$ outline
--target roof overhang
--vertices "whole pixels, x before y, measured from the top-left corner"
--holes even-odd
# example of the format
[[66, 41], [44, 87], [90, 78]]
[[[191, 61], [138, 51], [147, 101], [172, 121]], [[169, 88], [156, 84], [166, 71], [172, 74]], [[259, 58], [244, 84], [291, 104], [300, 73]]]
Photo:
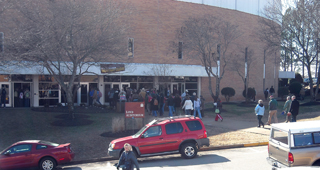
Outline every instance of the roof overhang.
[[[208, 77], [204, 66], [198, 65], [190, 65], [168, 64], [162, 64], [140, 63], [119, 63], [102, 62], [98, 63], [90, 63], [82, 65], [82, 70], [83, 70], [89, 67], [88, 72], [84, 75], [112, 75], [133, 76], [177, 76], [200, 77]], [[16, 65], [7, 66], [5, 69], [0, 70], [0, 74], [12, 74], [33, 75], [51, 75], [46, 68], [39, 64], [18, 64]], [[69, 75], [72, 73], [68, 70], [66, 65], [70, 65], [72, 63], [67, 63], [61, 67], [65, 68], [62, 71], [64, 75]], [[217, 70], [216, 67], [211, 68], [214, 74]], [[107, 72], [105, 66], [107, 66]]]

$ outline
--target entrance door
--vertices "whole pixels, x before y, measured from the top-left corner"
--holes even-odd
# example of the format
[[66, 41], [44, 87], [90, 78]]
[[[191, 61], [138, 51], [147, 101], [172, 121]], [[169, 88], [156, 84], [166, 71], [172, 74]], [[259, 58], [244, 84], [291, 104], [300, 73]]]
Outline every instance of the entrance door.
[[[32, 97], [30, 90], [31, 84], [32, 83], [14, 83], [14, 107], [30, 107], [30, 100], [33, 100]], [[29, 92], [29, 99], [25, 96], [25, 92], [28, 90]], [[22, 98], [20, 98], [20, 94], [23, 93]]]
[[[10, 107], [12, 106], [11, 93], [11, 88], [10, 83], [0, 83], [0, 87], [2, 91], [2, 87], [4, 87], [6, 91], [6, 95], [5, 99], [6, 107]], [[3, 107], [2, 105], [0, 106]], [[2, 101], [0, 102], [2, 103]]]
[[122, 90], [123, 88], [124, 90], [128, 87], [130, 87], [130, 83], [121, 83]]
[[109, 97], [109, 92], [111, 89], [111, 84], [105, 84], [105, 88], [104, 86], [105, 90], [104, 88], [105, 92], [105, 96], [104, 94], [105, 101], [104, 99], [105, 103], [109, 103], [111, 102], [109, 101], [111, 101]]
[[79, 93], [78, 91], [80, 98], [79, 104], [83, 104], [87, 105], [88, 103], [88, 84], [86, 83], [82, 84], [81, 82], [80, 86]]
[[116, 89], [121, 90], [120, 87], [120, 83], [112, 83], [112, 88]]
[[174, 96], [175, 95], [178, 93], [179, 95], [178, 87], [178, 83], [172, 83], [171, 86], [171, 92]]

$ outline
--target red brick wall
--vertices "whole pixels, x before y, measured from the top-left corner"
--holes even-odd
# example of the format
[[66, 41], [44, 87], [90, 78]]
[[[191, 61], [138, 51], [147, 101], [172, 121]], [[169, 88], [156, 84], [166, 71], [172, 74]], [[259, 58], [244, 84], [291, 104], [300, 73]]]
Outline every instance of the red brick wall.
[[[144, 63], [157, 63], [180, 64], [193, 64], [200, 65], [201, 61], [197, 58], [194, 58], [184, 55], [182, 59], [178, 59], [178, 55], [170, 50], [170, 41], [177, 41], [175, 38], [175, 31], [182, 26], [183, 21], [191, 17], [202, 16], [206, 14], [214, 15], [239, 26], [239, 30], [242, 32], [242, 36], [238, 39], [230, 50], [238, 54], [243, 55], [239, 60], [244, 60], [244, 56], [240, 51], [247, 47], [254, 50], [254, 61], [251, 65], [249, 75], [249, 87], [255, 87], [257, 94], [257, 99], [263, 98], [263, 48], [264, 44], [260, 41], [257, 34], [258, 26], [258, 16], [238, 11], [204, 5], [185, 2], [181, 2], [172, 0], [131, 0], [134, 8], [133, 15], [129, 16], [130, 24], [132, 27], [129, 36], [134, 38], [135, 52], [135, 57], [129, 62]], [[220, 90], [224, 87], [230, 86], [236, 90], [236, 96], [230, 100], [243, 100], [242, 93], [244, 87], [244, 83], [237, 73], [228, 68], [220, 84]], [[279, 64], [276, 69], [276, 81], [274, 81], [274, 65], [275, 55], [266, 55], [266, 88], [272, 86], [277, 87]], [[208, 88], [208, 78], [202, 78], [201, 86], [201, 90], [207, 101], [211, 99]], [[213, 78], [212, 85], [215, 93], [215, 82]], [[221, 99], [225, 99], [221, 95]], [[243, 68], [244, 71], [244, 63]]]

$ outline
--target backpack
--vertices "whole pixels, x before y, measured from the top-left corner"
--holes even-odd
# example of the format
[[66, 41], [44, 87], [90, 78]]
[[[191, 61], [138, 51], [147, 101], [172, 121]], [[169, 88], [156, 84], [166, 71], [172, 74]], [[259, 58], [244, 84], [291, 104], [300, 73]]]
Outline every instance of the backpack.
[[148, 102], [151, 102], [152, 98], [149, 94], [148, 98]]
[[154, 101], [154, 105], [158, 105], [158, 100], [156, 98]]
[[123, 94], [121, 95], [120, 96], [120, 100], [125, 101], [126, 100], [126, 96]]
[[19, 98], [22, 99], [23, 99], [23, 92], [20, 92]]

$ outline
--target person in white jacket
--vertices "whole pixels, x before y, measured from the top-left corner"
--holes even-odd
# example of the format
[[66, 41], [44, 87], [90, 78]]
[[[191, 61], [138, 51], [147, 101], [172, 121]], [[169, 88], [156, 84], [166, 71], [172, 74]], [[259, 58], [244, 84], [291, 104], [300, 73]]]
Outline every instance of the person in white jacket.
[[191, 115], [191, 110], [193, 110], [193, 105], [192, 100], [191, 102], [189, 95], [188, 97], [187, 95], [186, 100], [182, 108], [183, 110], [185, 107], [186, 115]]
[[259, 125], [257, 126], [260, 127], [262, 125], [264, 129], [264, 124], [261, 120], [264, 115], [265, 109], [264, 104], [263, 106], [263, 101], [261, 100], [259, 100], [257, 106], [255, 108], [255, 112], [257, 116]]

